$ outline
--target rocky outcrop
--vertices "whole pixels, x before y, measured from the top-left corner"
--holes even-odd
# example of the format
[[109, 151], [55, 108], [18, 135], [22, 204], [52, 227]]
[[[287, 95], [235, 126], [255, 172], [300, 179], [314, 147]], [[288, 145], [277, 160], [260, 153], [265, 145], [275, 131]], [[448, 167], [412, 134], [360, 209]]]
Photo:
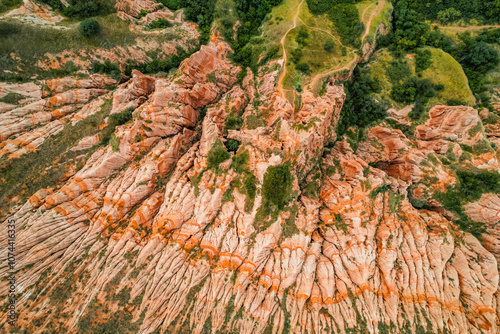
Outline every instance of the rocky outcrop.
[[152, 0], [132, 1], [134, 0], [120, 0], [116, 2], [115, 6], [117, 10], [125, 13], [129, 15], [137, 18], [142, 10], [148, 12], [153, 11], [157, 9], [160, 4]]
[[[62, 184], [37, 191], [23, 205], [13, 210], [8, 218], [17, 221], [18, 325], [29, 332], [93, 332], [111, 326], [128, 326], [123, 331], [142, 333], [164, 332], [317, 333], [369, 332], [498, 333], [498, 237], [494, 232], [482, 241], [458, 229], [449, 213], [432, 201], [432, 194], [456, 182], [453, 172], [443, 159], [452, 151], [460, 156], [463, 145], [476, 145], [485, 139], [477, 112], [472, 108], [439, 106], [432, 109], [427, 123], [418, 127], [413, 139], [383, 123], [367, 130], [365, 139], [356, 144], [337, 137], [334, 131], [345, 97], [343, 86], [328, 84], [322, 97], [305, 91], [297, 111], [273, 89], [278, 72], [263, 68], [257, 77], [249, 71], [241, 83], [235, 84], [241, 69], [228, 60], [229, 46], [213, 36], [213, 40], [182, 63], [176, 74], [165, 77], [148, 77], [134, 70], [132, 78], [110, 93], [86, 99], [83, 108], [71, 117], [84, 116], [108, 103], [109, 116], [99, 127], [110, 125], [114, 116], [130, 111], [133, 116], [116, 126], [108, 144], [94, 148], [85, 164]], [[76, 82], [49, 82], [50, 95], [40, 102], [7, 112], [23, 120], [30, 110], [45, 113], [103, 88], [75, 88]], [[488, 194], [465, 208], [471, 218], [489, 223], [490, 231], [496, 231], [497, 197]], [[87, 136], [75, 143], [74, 151], [95, 146], [96, 137]], [[0, 224], [0, 245], [6, 245], [7, 225]], [[8, 281], [0, 281], [0, 296], [7, 296]], [[428, 205], [413, 205], [419, 192]], [[8, 275], [7, 263], [0, 263], [0, 276]], [[0, 324], [10, 330], [5, 317], [0, 317]], [[6, 256], [6, 247], [0, 247], [0, 256]]]

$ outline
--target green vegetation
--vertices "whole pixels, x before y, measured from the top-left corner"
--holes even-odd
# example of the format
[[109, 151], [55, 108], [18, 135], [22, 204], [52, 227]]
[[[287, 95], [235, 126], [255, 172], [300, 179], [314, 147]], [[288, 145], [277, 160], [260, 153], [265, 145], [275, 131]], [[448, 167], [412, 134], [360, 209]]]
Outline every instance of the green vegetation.
[[[245, 67], [250, 67], [255, 73], [257, 70], [258, 58], [260, 54], [259, 50], [262, 46], [249, 44], [253, 36], [259, 35], [259, 29], [264, 19], [274, 6], [280, 4], [283, 0], [256, 0], [252, 1], [246, 0], [234, 0], [235, 7], [238, 19], [240, 23], [237, 30], [235, 39], [233, 39], [232, 24], [227, 24], [224, 36], [230, 43], [234, 51], [233, 59]], [[279, 50], [274, 45], [272, 49], [268, 49], [269, 54], [266, 58], [275, 56]]]
[[20, 6], [24, 2], [21, 0], [2, 0], [0, 3], [0, 13], [3, 13], [16, 8]]
[[173, 26], [171, 22], [168, 20], [164, 18], [160, 18], [158, 19], [153, 21], [144, 28], [147, 30], [160, 29], [164, 29]]
[[290, 165], [288, 162], [281, 165], [268, 167], [264, 179], [262, 188], [264, 201], [268, 205], [273, 204], [282, 210], [291, 197], [291, 193], [293, 178], [290, 171]]
[[402, 2], [406, 3], [407, 7], [419, 13], [425, 19], [434, 21], [437, 20], [443, 23], [451, 23], [460, 20], [466, 22], [495, 23], [500, 22], [500, 4], [498, 1], [490, 0], [485, 1], [455, 0], [445, 0], [447, 1], [437, 0], [424, 1], [416, 0], [397, 0], [398, 3]]
[[250, 158], [249, 154], [247, 150], [244, 150], [238, 154], [233, 157], [232, 162], [230, 167], [240, 174], [248, 170], [249, 168], [248, 164]]
[[177, 53], [172, 55], [167, 56], [162, 58], [154, 58], [152, 61], [144, 63], [138, 63], [134, 61], [129, 62], [125, 69], [125, 75], [130, 76], [133, 69], [137, 70], [144, 74], [152, 74], [160, 72], [168, 73], [172, 69], [178, 67], [182, 61], [190, 56], [200, 48], [196, 47], [188, 52], [180, 48], [177, 49]]
[[369, 74], [369, 70], [358, 66], [354, 71], [352, 81], [345, 84], [346, 94], [346, 101], [342, 109], [340, 119], [337, 126], [337, 133], [341, 135], [345, 134], [349, 127], [354, 126], [364, 127], [375, 121], [385, 118], [388, 107], [384, 101], [378, 102], [374, 98], [373, 93], [380, 92], [380, 82], [376, 79], [372, 79]]
[[423, 50], [417, 50], [415, 54], [415, 70], [417, 73], [425, 70], [429, 68], [432, 64], [432, 59], [431, 61], [432, 55], [430, 51], [431, 50], [425, 49]]
[[89, 38], [93, 37], [97, 34], [98, 34], [100, 30], [100, 26], [98, 22], [94, 19], [89, 19], [87, 18], [80, 22], [80, 32], [84, 37]]
[[[119, 45], [124, 46], [136, 44], [135, 38], [142, 35], [145, 39], [154, 38], [160, 42], [169, 37], [155, 37], [143, 35], [142, 33], [132, 32], [128, 29], [128, 23], [122, 20], [115, 15], [94, 18], [101, 26], [100, 33], [89, 39], [81, 35], [78, 24], [65, 29], [55, 29], [51, 27], [34, 26], [14, 20], [5, 19], [0, 21], [0, 60], [2, 64], [0, 72], [0, 81], [29, 81], [34, 75], [38, 75], [38, 79], [45, 79], [66, 76], [80, 69], [68, 61], [64, 67], [58, 69], [44, 70], [36, 66], [37, 62], [45, 59], [46, 53], [54, 54], [70, 49], [77, 53], [81, 50], [92, 50], [98, 47], [109, 49]], [[15, 53], [16, 57], [10, 57], [11, 53]]]
[[97, 61], [92, 64], [92, 73], [107, 74], [114, 78], [114, 79], [119, 80], [121, 79], [121, 73], [120, 68], [118, 63], [111, 63], [109, 59], [108, 59], [103, 63], [97, 62]]
[[330, 53], [332, 53], [335, 47], [335, 41], [334, 43], [333, 39], [330, 38], [326, 40], [323, 46], [324, 50]]
[[40, 2], [45, 3], [49, 5], [54, 9], [60, 12], [64, 15], [68, 17], [72, 17], [81, 19], [96, 16], [101, 16], [113, 13], [117, 10], [114, 8], [115, 2], [114, 0], [68, 0], [69, 6], [65, 7], [60, 0], [39, 0]]
[[[437, 104], [456, 104], [473, 106], [476, 101], [468, 85], [468, 80], [460, 64], [449, 54], [439, 49], [428, 47], [416, 50], [415, 60], [398, 58], [383, 50], [369, 66], [371, 76], [380, 83], [380, 92], [376, 94], [377, 99], [387, 99], [398, 109], [409, 103], [415, 103], [415, 107], [410, 116], [413, 120], [417, 120], [433, 106]], [[419, 58], [418, 54], [424, 55], [424, 65], [420, 64], [420, 69], [430, 66], [417, 73], [417, 62]]]
[[[424, 46], [432, 46], [441, 49], [450, 54], [459, 62], [467, 76], [471, 90], [475, 95], [479, 107], [487, 107], [490, 101], [486, 92], [487, 74], [496, 67], [500, 60], [498, 52], [491, 43], [498, 43], [498, 32], [485, 32], [474, 38], [468, 33], [463, 33], [458, 36], [458, 42], [444, 35], [437, 29], [431, 30], [430, 25], [426, 22], [425, 18], [435, 19], [441, 9], [446, 10], [452, 7], [449, 0], [445, 3], [431, 2], [424, 9], [423, 3], [415, 0], [399, 0], [395, 3], [393, 29], [387, 36], [380, 39], [379, 46], [388, 46], [391, 50], [400, 55], [404, 52], [411, 51]], [[464, 14], [460, 9], [464, 19], [472, 19], [487, 22], [498, 20], [498, 16], [492, 15], [492, 13], [500, 12], [500, 5], [492, 5], [492, 2], [484, 6], [488, 7], [488, 13], [476, 11], [484, 5], [474, 2], [469, 2], [475, 9]], [[441, 13], [440, 17], [448, 19], [457, 13], [452, 10]], [[417, 52], [417, 72], [420, 72], [423, 59]], [[461, 1], [455, 3], [463, 8], [466, 8]], [[453, 98], [467, 103], [468, 99]], [[429, 7], [434, 9], [429, 11]]]
[[257, 178], [250, 172], [246, 172], [245, 175], [243, 182], [243, 188], [244, 192], [247, 196], [246, 202], [245, 205], [245, 209], [248, 213], [253, 207], [257, 189], [256, 185], [257, 183]]
[[391, 93], [391, 97], [397, 102], [408, 104], [415, 102], [416, 100], [420, 100], [426, 102], [431, 98], [435, 96], [435, 91], [444, 89], [444, 85], [433, 85], [429, 79], [419, 79], [416, 77], [411, 77], [402, 84], [397, 84], [393, 86]]
[[225, 147], [219, 139], [217, 139], [217, 140], [212, 147], [209, 152], [207, 158], [207, 167], [211, 169], [218, 169], [220, 164], [230, 158], [230, 155], [228, 151], [227, 151]]
[[236, 140], [232, 139], [228, 139], [224, 144], [226, 147], [228, 151], [232, 152], [236, 152], [238, 149], [240, 145], [240, 142]]
[[24, 99], [24, 96], [20, 94], [16, 93], [9, 93], [4, 96], [0, 98], [0, 102], [6, 103], [9, 104], [18, 105], [20, 100]]
[[251, 114], [253, 115], [248, 115], [246, 119], [248, 129], [255, 129], [257, 128], [266, 126], [266, 123], [263, 118], [259, 115], [255, 115]]
[[471, 233], [477, 237], [486, 232], [484, 224], [474, 221], [468, 217], [464, 210], [463, 206], [470, 202], [476, 201], [485, 193], [500, 193], [500, 174], [495, 172], [480, 170], [469, 171], [465, 170], [458, 170], [456, 174], [458, 183], [456, 187], [448, 186], [445, 193], [436, 193], [435, 198], [442, 203], [444, 208], [456, 214], [458, 218], [456, 222], [461, 229], [467, 232]]
[[[82, 138], [99, 132], [98, 128], [108, 116], [111, 109], [111, 100], [108, 100], [102, 107], [100, 111], [78, 122], [74, 126], [70, 124], [66, 125], [62, 131], [57, 134], [46, 139], [42, 145], [35, 151], [25, 154], [18, 158], [3, 162], [0, 167], [0, 173], [3, 177], [0, 181], [0, 198], [2, 205], [2, 212], [8, 212], [8, 210], [3, 210], [9, 198], [15, 195], [23, 194], [22, 197], [27, 198], [40, 189], [54, 186], [60, 181], [66, 172], [66, 168], [83, 163], [90, 155], [94, 149], [87, 151], [87, 156], [81, 156], [83, 152], [78, 152], [70, 151], [69, 148], [75, 145]], [[109, 136], [108, 141], [114, 129], [112, 120], [109, 125], [101, 131], [102, 138]]]
[[426, 48], [431, 54], [431, 63], [429, 67], [421, 72], [421, 78], [430, 80], [435, 85], [444, 85], [444, 89], [436, 92], [435, 98], [430, 98], [430, 105], [435, 105], [440, 103], [447, 104], [449, 100], [461, 101], [463, 105], [474, 106], [475, 102], [474, 96], [469, 86], [467, 77], [459, 63], [449, 54], [439, 49], [431, 48]]
[[204, 44], [208, 42], [210, 34], [210, 28], [214, 18], [214, 12], [216, 0], [158, 0], [163, 4], [170, 9], [175, 10], [184, 9], [185, 18], [198, 24], [199, 30], [201, 34], [200, 41], [201, 44]]
[[338, 0], [334, 1], [324, 0], [307, 0], [307, 4], [311, 12], [316, 15], [327, 14], [329, 18], [334, 24], [338, 33], [341, 37], [343, 43], [359, 48], [361, 44], [361, 40], [360, 38], [364, 30], [364, 25], [360, 20], [358, 9], [356, 8], [355, 4], [358, 0]]

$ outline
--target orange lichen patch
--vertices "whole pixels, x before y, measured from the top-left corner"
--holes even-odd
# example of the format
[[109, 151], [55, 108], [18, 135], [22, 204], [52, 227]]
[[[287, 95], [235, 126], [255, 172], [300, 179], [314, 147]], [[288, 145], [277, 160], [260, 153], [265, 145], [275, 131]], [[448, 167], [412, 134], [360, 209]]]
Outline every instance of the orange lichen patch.
[[237, 253], [233, 253], [231, 256], [230, 263], [230, 269], [235, 270], [240, 267], [240, 266], [243, 262], [244, 258], [238, 254]]

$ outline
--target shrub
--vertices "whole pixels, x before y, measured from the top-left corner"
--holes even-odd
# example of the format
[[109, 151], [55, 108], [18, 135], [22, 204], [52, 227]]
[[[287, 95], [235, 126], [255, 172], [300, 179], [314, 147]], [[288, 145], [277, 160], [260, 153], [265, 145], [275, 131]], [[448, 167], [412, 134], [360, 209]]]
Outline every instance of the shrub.
[[250, 157], [248, 152], [249, 151], [245, 150], [239, 154], [235, 155], [232, 159], [231, 168], [236, 172], [241, 174], [242, 173], [250, 169], [248, 165]]
[[303, 62], [296, 65], [296, 69], [307, 75], [311, 73], [310, 67], [308, 63]]
[[458, 106], [462, 105], [467, 106], [467, 103], [463, 101], [455, 99], [451, 99], [447, 100], [446, 104], [449, 106]]
[[409, 116], [411, 120], [419, 120], [424, 113], [425, 111], [425, 103], [420, 99], [416, 99], [414, 106], [408, 115]]
[[444, 10], [439, 11], [437, 15], [437, 20], [444, 24], [447, 24], [453, 22], [457, 20], [461, 17], [461, 12], [452, 7], [451, 7]]
[[226, 118], [225, 123], [225, 130], [239, 130], [243, 124], [243, 119], [238, 115], [234, 113], [232, 113]]
[[359, 47], [361, 43], [361, 39], [360, 38], [365, 28], [363, 23], [360, 20], [359, 14], [358, 10], [354, 4], [350, 3], [339, 3], [332, 8], [329, 13], [329, 18], [334, 24], [338, 33], [340, 36], [344, 44], [348, 44], [355, 47]]
[[0, 102], [8, 103], [9, 104], [18, 105], [20, 100], [24, 99], [24, 96], [20, 94], [16, 93], [9, 93], [4, 96], [0, 98]]
[[208, 154], [207, 159], [207, 167], [209, 168], [218, 169], [220, 164], [221, 163], [230, 158], [230, 154], [227, 151], [225, 147], [219, 139], [217, 139], [217, 140], [212, 147]]
[[396, 61], [392, 61], [389, 66], [385, 69], [385, 71], [389, 79], [392, 84], [396, 84], [406, 79], [411, 76], [411, 70], [408, 64], [405, 60], [398, 60]]
[[253, 115], [248, 115], [246, 119], [248, 129], [255, 129], [257, 128], [266, 126], [266, 123], [263, 118], [259, 115], [255, 115], [251, 114]]
[[324, 50], [327, 52], [332, 53], [334, 50], [335, 44], [333, 40], [333, 39], [330, 38], [326, 40], [323, 46]]
[[302, 56], [302, 50], [301, 48], [297, 48], [291, 52], [292, 57], [291, 58], [292, 62], [296, 64], [299, 63]]
[[263, 58], [260, 63], [262, 64], [270, 60], [277, 58], [278, 55], [281, 49], [279, 45], [272, 45], [274, 46], [270, 47]]
[[420, 50], [415, 53], [415, 71], [418, 72], [424, 71], [432, 65], [432, 61], [431, 58], [432, 56], [430, 51], [429, 50], [425, 50], [421, 51]]
[[243, 181], [244, 190], [245, 190], [247, 196], [247, 200], [245, 204], [245, 209], [248, 213], [253, 207], [257, 189], [256, 185], [257, 181], [257, 179], [252, 173], [248, 172], [247, 172]]
[[0, 3], [0, 13], [2, 13], [15, 8], [21, 5], [24, 2], [21, 0], [2, 0]]
[[286, 163], [276, 166], [270, 166], [267, 170], [264, 179], [262, 188], [264, 200], [268, 203], [272, 203], [278, 207], [279, 209], [283, 209], [285, 205], [288, 201], [291, 195], [292, 185], [293, 178], [290, 171], [290, 163]]
[[322, 14], [326, 13], [331, 10], [334, 4], [334, 2], [330, 0], [307, 0], [307, 4], [310, 10], [313, 14]]
[[238, 150], [240, 143], [239, 141], [232, 139], [230, 139], [225, 142], [225, 145], [228, 151], [232, 152], [236, 152]]
[[92, 73], [107, 74], [114, 78], [114, 79], [119, 80], [121, 79], [121, 72], [119, 66], [119, 64], [115, 63], [111, 63], [108, 58], [104, 63], [101, 63], [97, 61], [92, 64]]
[[478, 200], [483, 193], [500, 193], [500, 175], [498, 172], [482, 171], [475, 173], [467, 171], [457, 171], [457, 177], [460, 182], [460, 186], [459, 188], [462, 194], [470, 201]]
[[391, 92], [391, 96], [396, 102], [405, 103], [412, 103], [418, 99], [420, 99], [424, 102], [428, 102], [428, 99], [435, 96], [435, 90], [438, 90], [442, 88], [441, 86], [433, 85], [429, 79], [419, 79], [415, 77], [410, 77], [405, 83], [401, 84], [394, 85]]
[[98, 34], [100, 30], [100, 26], [98, 22], [96, 20], [92, 19], [84, 19], [84, 20], [80, 22], [80, 31], [83, 36], [87, 38], [89, 38], [93, 37]]
[[[69, 17], [86, 18], [95, 16], [99, 16], [106, 15], [112, 13], [116, 11], [114, 7], [114, 1], [104, 0], [69, 0], [69, 6], [63, 9], [63, 14]], [[56, 1], [52, 0], [50, 1]]]
[[337, 135], [343, 135], [349, 127], [354, 126], [364, 127], [375, 121], [385, 118], [388, 107], [384, 101], [377, 102], [372, 94], [380, 92], [380, 83], [376, 80], [372, 79], [367, 69], [356, 67], [353, 76], [353, 82], [346, 82], [346, 100], [341, 112], [340, 120], [337, 126]]
[[164, 29], [170, 27], [172, 27], [172, 23], [168, 20], [164, 18], [160, 18], [158, 19], [153, 21], [149, 24], [146, 27], [147, 30], [158, 29]]
[[300, 47], [302, 48], [307, 45], [307, 39], [309, 38], [309, 34], [306, 27], [301, 27], [299, 30], [298, 34], [295, 39], [299, 46]]

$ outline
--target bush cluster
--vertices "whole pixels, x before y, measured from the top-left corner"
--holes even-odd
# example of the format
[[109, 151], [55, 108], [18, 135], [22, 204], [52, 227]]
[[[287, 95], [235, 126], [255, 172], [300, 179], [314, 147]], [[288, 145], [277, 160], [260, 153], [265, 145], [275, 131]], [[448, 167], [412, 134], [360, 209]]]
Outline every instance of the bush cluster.
[[307, 0], [308, 7], [313, 14], [327, 14], [329, 18], [334, 24], [337, 31], [341, 38], [343, 43], [358, 48], [361, 42], [360, 38], [365, 28], [363, 23], [360, 21], [359, 12], [355, 5], [360, 0]]
[[354, 126], [364, 127], [375, 121], [386, 118], [388, 106], [383, 101], [377, 102], [373, 96], [373, 93], [379, 93], [381, 88], [378, 80], [372, 79], [368, 69], [358, 66], [354, 71], [353, 76], [353, 80], [345, 84], [346, 98], [337, 127], [337, 134], [341, 135], [345, 134], [349, 127]]
[[158, 19], [153, 21], [149, 24], [146, 27], [147, 30], [160, 29], [164, 29], [170, 27], [172, 27], [172, 23], [168, 20], [164, 18], [160, 18]]
[[230, 155], [220, 140], [218, 139], [214, 144], [208, 154], [207, 159], [207, 167], [211, 169], [218, 169], [220, 164], [230, 158]]
[[281, 165], [273, 166], [268, 167], [264, 179], [262, 189], [264, 199], [268, 205], [272, 203], [282, 210], [291, 196], [293, 178], [290, 171], [290, 165], [288, 162]]
[[105, 15], [116, 12], [116, 10], [114, 7], [115, 2], [111, 0], [68, 0], [69, 6], [65, 7], [60, 0], [39, 0], [42, 2], [47, 4], [64, 15], [68, 17], [81, 18], [87, 18], [95, 16], [100, 16]]
[[90, 38], [98, 34], [100, 30], [100, 26], [98, 22], [94, 19], [89, 19], [87, 18], [80, 22], [80, 31], [83, 36], [87, 38]]
[[119, 80], [121, 79], [121, 73], [120, 68], [118, 63], [113, 63], [108, 59], [107, 58], [104, 62], [100, 62], [96, 61], [92, 64], [92, 73], [107, 74], [114, 78], [114, 79]]

